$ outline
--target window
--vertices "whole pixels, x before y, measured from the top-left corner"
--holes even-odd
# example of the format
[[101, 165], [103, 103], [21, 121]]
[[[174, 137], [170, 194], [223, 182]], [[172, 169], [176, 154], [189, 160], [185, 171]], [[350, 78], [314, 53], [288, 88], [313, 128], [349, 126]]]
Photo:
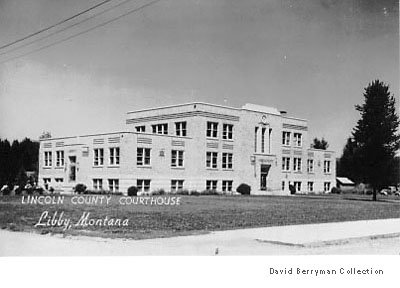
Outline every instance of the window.
[[255, 141], [254, 146], [255, 148], [254, 152], [257, 153], [257, 139], [258, 127], [255, 127], [255, 139], [254, 137]]
[[329, 192], [330, 191], [330, 187], [331, 183], [329, 182], [324, 182], [324, 192]]
[[265, 136], [266, 128], [262, 128], [261, 143], [261, 153], [264, 153], [265, 151]]
[[120, 163], [120, 148], [118, 147], [114, 147], [109, 149], [110, 153], [109, 164], [112, 165], [119, 165]]
[[64, 165], [64, 151], [56, 151], [56, 166], [59, 167], [63, 167]]
[[308, 182], [307, 184], [307, 188], [308, 192], [313, 192], [314, 190], [314, 182]]
[[52, 152], [50, 151], [45, 151], [44, 154], [44, 166], [47, 167], [51, 167], [52, 165]]
[[43, 178], [43, 181], [45, 189], [48, 190], [50, 182], [51, 182], [51, 178]]
[[152, 125], [153, 134], [163, 134], [167, 135], [168, 133], [168, 124], [166, 123], [162, 123], [164, 124], [158, 124]]
[[207, 129], [206, 136], [208, 137], [217, 138], [218, 134], [218, 123], [216, 122], [207, 122]]
[[96, 190], [102, 190], [103, 188], [103, 183], [102, 179], [93, 179], [93, 189]]
[[282, 181], [281, 188], [283, 192], [285, 189], [285, 181]]
[[119, 190], [119, 180], [117, 179], [108, 179], [108, 184], [110, 193], [111, 192], [118, 192]]
[[232, 192], [233, 181], [231, 180], [223, 180], [222, 183], [222, 191], [225, 192]]
[[206, 152], [206, 167], [209, 168], [217, 168], [217, 159], [218, 153], [216, 152]]
[[149, 166], [150, 164], [150, 148], [137, 148], [137, 165], [140, 166]]
[[222, 153], [222, 168], [227, 169], [232, 169], [233, 167], [233, 163], [232, 158], [233, 160], [233, 154], [231, 153]]
[[136, 131], [136, 132], [143, 133], [145, 132], [145, 128], [147, 128], [143, 125], [144, 126], [137, 126], [135, 127]]
[[206, 190], [217, 190], [217, 180], [206, 180]]
[[299, 158], [295, 157], [294, 159], [293, 157], [293, 171], [296, 172], [301, 172], [301, 158]]
[[104, 162], [104, 149], [102, 148], [97, 148], [95, 149], [94, 150], [94, 166], [103, 166]]
[[183, 189], [183, 186], [184, 180], [171, 180], [171, 192], [174, 192], [179, 191]]
[[150, 191], [150, 186], [151, 180], [147, 179], [138, 179], [137, 182], [137, 186], [138, 192], [146, 192]]
[[223, 124], [223, 137], [221, 138], [228, 140], [232, 140], [233, 138], [233, 125], [231, 124]]
[[314, 171], [314, 164], [313, 166], [314, 162], [313, 159], [308, 159], [307, 162], [307, 172], [309, 173], [313, 173]]
[[176, 122], [175, 124], [176, 132], [176, 136], [187, 136], [187, 130], [186, 126], [187, 128], [186, 122]]
[[290, 157], [282, 157], [282, 171], [290, 171]]
[[290, 146], [290, 132], [284, 131], [282, 133], [282, 145], [289, 146]]
[[58, 183], [63, 183], [64, 181], [64, 179], [62, 178], [55, 178], [55, 182]]
[[294, 146], [301, 147], [302, 145], [302, 134], [300, 133], [295, 133], [293, 134], [294, 138]]
[[331, 173], [330, 164], [331, 161], [329, 160], [325, 160], [324, 163], [324, 173]]
[[178, 150], [172, 150], [171, 157], [171, 166], [174, 167], [183, 167], [184, 165], [184, 151]]
[[295, 181], [294, 183], [294, 187], [296, 192], [300, 192], [301, 190], [301, 182], [299, 181]]

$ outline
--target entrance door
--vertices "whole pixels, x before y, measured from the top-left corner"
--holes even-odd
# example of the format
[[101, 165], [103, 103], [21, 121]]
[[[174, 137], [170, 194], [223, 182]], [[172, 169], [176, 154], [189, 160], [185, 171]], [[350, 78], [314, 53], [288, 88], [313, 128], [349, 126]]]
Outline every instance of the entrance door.
[[76, 180], [76, 156], [69, 156], [69, 182], [75, 182]]
[[267, 178], [271, 165], [265, 164], [261, 164], [260, 179], [260, 190], [264, 190], [263, 191], [267, 190]]

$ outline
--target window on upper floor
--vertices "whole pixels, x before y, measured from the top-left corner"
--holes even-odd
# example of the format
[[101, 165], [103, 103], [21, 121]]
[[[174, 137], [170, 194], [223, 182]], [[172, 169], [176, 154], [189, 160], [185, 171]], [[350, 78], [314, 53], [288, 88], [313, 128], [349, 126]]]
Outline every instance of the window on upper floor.
[[51, 167], [52, 165], [52, 152], [50, 151], [45, 151], [44, 154], [44, 167]]
[[145, 133], [146, 127], [143, 125], [139, 126], [137, 126], [135, 127], [136, 131], [137, 132], [141, 133]]
[[56, 151], [56, 167], [63, 167], [64, 165], [64, 151]]
[[206, 167], [209, 168], [217, 168], [217, 164], [218, 154], [217, 152], [206, 152]]
[[184, 151], [180, 150], [172, 150], [171, 153], [171, 167], [184, 167]]
[[299, 147], [303, 146], [302, 145], [302, 134], [300, 133], [295, 133], [293, 134], [294, 142], [294, 146]]
[[222, 168], [225, 169], [232, 169], [233, 167], [233, 154], [231, 153], [222, 153]]
[[329, 160], [324, 160], [324, 173], [331, 173], [331, 161]]
[[187, 122], [176, 122], [175, 124], [176, 132], [176, 136], [187, 136]]
[[282, 157], [282, 171], [290, 171], [290, 157]]
[[285, 131], [283, 131], [282, 134], [282, 145], [289, 146], [290, 146], [290, 134], [292, 133]]
[[314, 171], [314, 160], [312, 159], [308, 159], [307, 162], [307, 172], [309, 173], [313, 173]]
[[162, 134], [167, 135], [168, 133], [168, 124], [166, 123], [162, 123], [164, 124], [156, 124], [152, 125], [152, 133], [155, 134]]
[[94, 151], [94, 158], [93, 165], [96, 166], [103, 166], [104, 162], [104, 149], [102, 148], [95, 148]]
[[218, 137], [218, 123], [216, 122], [207, 122], [207, 128], [206, 135], [207, 137], [216, 138]]
[[150, 166], [150, 161], [151, 149], [149, 148], [137, 148], [137, 165], [140, 166]]
[[226, 140], [232, 140], [233, 138], [233, 125], [231, 124], [223, 124], [223, 133], [222, 138]]
[[293, 159], [293, 171], [296, 172], [301, 172], [302, 168], [301, 170], [301, 165], [302, 163], [301, 158], [295, 157]]
[[113, 165], [115, 166], [120, 164], [120, 148], [118, 147], [111, 147], [113, 148], [109, 148], [109, 165]]

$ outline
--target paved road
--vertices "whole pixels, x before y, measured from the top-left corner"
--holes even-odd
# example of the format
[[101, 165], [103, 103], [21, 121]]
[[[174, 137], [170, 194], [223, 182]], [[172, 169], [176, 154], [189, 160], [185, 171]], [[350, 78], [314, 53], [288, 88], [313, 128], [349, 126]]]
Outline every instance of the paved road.
[[284, 226], [214, 232], [209, 234], [158, 239], [140, 240], [109, 239], [85, 237], [72, 237], [64, 238], [59, 235], [42, 235], [30, 233], [0, 230], [0, 256], [73, 256], [96, 255], [102, 256], [109, 255], [113, 256], [134, 255], [215, 255], [217, 250], [219, 255], [284, 255], [335, 254], [361, 254], [400, 255], [400, 219], [386, 219], [384, 220], [358, 221], [348, 222], [302, 225]]

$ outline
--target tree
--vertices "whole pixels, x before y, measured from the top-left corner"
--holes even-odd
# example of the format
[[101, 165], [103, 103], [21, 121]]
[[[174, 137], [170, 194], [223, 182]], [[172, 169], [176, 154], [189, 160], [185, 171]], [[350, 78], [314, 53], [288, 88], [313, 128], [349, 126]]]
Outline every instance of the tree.
[[356, 105], [356, 110], [360, 112], [361, 116], [352, 134], [354, 142], [352, 149], [354, 149], [354, 159], [353, 164], [357, 165], [359, 171], [355, 171], [360, 174], [360, 178], [370, 184], [373, 189], [373, 200], [376, 200], [377, 190], [382, 188], [390, 184], [393, 171], [396, 151], [400, 148], [400, 136], [397, 132], [400, 122], [395, 109], [395, 97], [389, 93], [389, 86], [378, 80], [369, 84], [364, 93], [364, 104], [360, 105]]
[[323, 138], [320, 140], [318, 138], [314, 138], [312, 145], [312, 148], [317, 149], [319, 149], [326, 150], [329, 146], [328, 142]]

